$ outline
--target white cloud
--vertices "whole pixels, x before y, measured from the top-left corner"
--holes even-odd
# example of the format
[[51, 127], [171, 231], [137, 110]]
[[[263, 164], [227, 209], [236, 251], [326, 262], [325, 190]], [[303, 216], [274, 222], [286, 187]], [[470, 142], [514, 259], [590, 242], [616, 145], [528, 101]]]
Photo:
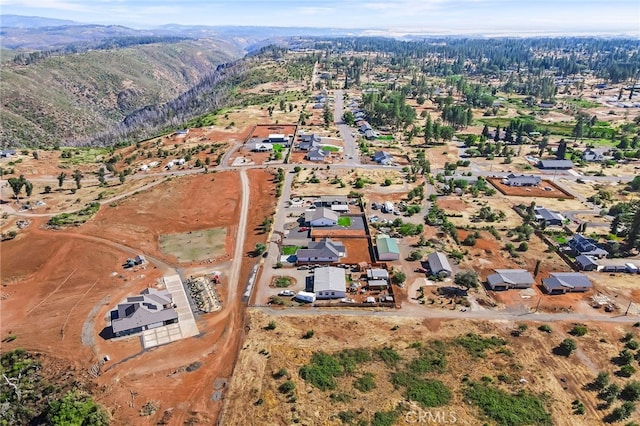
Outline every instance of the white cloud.
[[75, 2], [56, 0], [0, 0], [0, 6], [18, 6], [27, 8], [42, 9], [58, 10], [82, 12], [92, 10], [88, 5]]
[[327, 7], [299, 7], [297, 8], [296, 9], [297, 13], [303, 15], [314, 15], [325, 14], [333, 12], [335, 9]]

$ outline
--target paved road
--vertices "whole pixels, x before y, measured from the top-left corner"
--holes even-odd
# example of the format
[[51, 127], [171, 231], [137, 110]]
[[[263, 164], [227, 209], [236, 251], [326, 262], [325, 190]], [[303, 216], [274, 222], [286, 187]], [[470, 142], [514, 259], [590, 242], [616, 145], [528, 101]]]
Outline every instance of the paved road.
[[335, 98], [334, 103], [334, 121], [338, 128], [344, 143], [344, 159], [343, 164], [350, 167], [360, 165], [359, 155], [355, 139], [352, 135], [353, 129], [343, 122], [342, 117], [344, 113], [344, 94], [343, 90], [335, 90], [334, 95]]

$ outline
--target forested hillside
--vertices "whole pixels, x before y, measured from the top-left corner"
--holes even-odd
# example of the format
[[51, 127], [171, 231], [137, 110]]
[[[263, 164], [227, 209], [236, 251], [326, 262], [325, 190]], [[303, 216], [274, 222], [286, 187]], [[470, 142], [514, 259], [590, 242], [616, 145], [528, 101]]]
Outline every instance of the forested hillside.
[[48, 57], [26, 65], [6, 61], [0, 72], [0, 91], [2, 99], [0, 139], [3, 145], [28, 146], [71, 144], [112, 127], [133, 112], [147, 106], [166, 102], [187, 91], [216, 69], [217, 65], [242, 57], [242, 50], [235, 44], [217, 39], [204, 39], [165, 43], [149, 44], [116, 49], [91, 51], [84, 53]]

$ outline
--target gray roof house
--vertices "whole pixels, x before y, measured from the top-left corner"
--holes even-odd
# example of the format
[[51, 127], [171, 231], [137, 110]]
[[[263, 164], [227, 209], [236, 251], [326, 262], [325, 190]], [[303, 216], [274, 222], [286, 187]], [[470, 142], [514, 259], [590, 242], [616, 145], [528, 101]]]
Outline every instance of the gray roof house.
[[378, 136], [378, 134], [374, 131], [371, 129], [367, 129], [364, 131], [365, 137], [366, 139], [371, 140], [376, 139]]
[[0, 158], [8, 158], [14, 155], [16, 155], [17, 151], [14, 149], [6, 149], [8, 150], [4, 150], [0, 151]]
[[448, 260], [444, 254], [439, 252], [433, 252], [428, 255], [427, 261], [432, 275], [446, 276], [447, 277], [452, 275], [453, 271], [450, 264]]
[[154, 288], [148, 288], [142, 291], [140, 295], [127, 297], [126, 301], [118, 305], [117, 308], [110, 313], [113, 332], [116, 337], [135, 333], [173, 323], [178, 322], [178, 315], [174, 308], [171, 296], [168, 291], [160, 291]]
[[266, 152], [273, 151], [273, 145], [272, 143], [264, 142], [254, 142], [247, 144], [247, 148], [252, 151], [255, 152]]
[[496, 269], [494, 274], [488, 276], [487, 281], [488, 285], [491, 290], [506, 290], [516, 288], [530, 288], [534, 283], [534, 279], [531, 273], [523, 269]]
[[348, 205], [348, 197], [345, 195], [321, 195], [320, 200], [315, 203], [318, 206], [330, 207], [336, 205]]
[[592, 288], [592, 284], [588, 277], [582, 273], [570, 272], [558, 272], [556, 273], [551, 273], [550, 277], [542, 280], [543, 286], [548, 294], [563, 294], [569, 292], [582, 292], [590, 290]]
[[321, 143], [321, 137], [316, 134], [304, 134], [300, 136], [300, 142], [298, 146], [300, 150], [309, 151], [315, 148], [319, 148]]
[[325, 262], [334, 263], [338, 262], [340, 258], [346, 256], [346, 250], [343, 243], [326, 238], [322, 240], [309, 243], [308, 248], [306, 249], [300, 249], [296, 251], [297, 262], [301, 262], [305, 263], [312, 262]]
[[578, 254], [582, 254], [592, 256], [599, 258], [606, 257], [609, 253], [598, 245], [596, 241], [590, 238], [585, 237], [580, 234], [574, 234], [571, 240], [568, 241], [567, 245]]
[[593, 257], [587, 255], [579, 254], [575, 259], [577, 268], [584, 271], [590, 271], [597, 270], [598, 264]]
[[344, 298], [346, 294], [346, 278], [344, 269], [335, 267], [322, 267], [315, 269], [314, 278], [314, 292], [316, 295], [317, 299], [327, 299]]
[[373, 157], [372, 157], [375, 162], [382, 164], [389, 164], [392, 162], [392, 158], [393, 158], [391, 154], [385, 151], [378, 151], [374, 153]]
[[306, 158], [307, 160], [312, 161], [323, 162], [327, 156], [327, 152], [319, 148], [313, 148], [307, 153]]
[[541, 179], [539, 176], [527, 175], [522, 175], [518, 176], [510, 173], [507, 177], [502, 180], [503, 183], [510, 186], [537, 186], [541, 184]]
[[604, 155], [605, 150], [597, 150], [589, 148], [588, 148], [583, 152], [582, 157], [583, 161], [591, 162], [596, 162], [603, 161], [607, 158]]
[[573, 162], [570, 160], [540, 160], [538, 163], [538, 167], [543, 169], [554, 170], [567, 170], [573, 168]]
[[305, 213], [305, 222], [314, 227], [336, 226], [339, 216], [339, 214], [329, 208], [322, 207], [314, 210], [307, 210]]
[[537, 221], [541, 223], [544, 222], [544, 224], [548, 226], [550, 225], [561, 226], [565, 220], [564, 216], [558, 212], [551, 211], [545, 208], [537, 205], [534, 209], [534, 213]]

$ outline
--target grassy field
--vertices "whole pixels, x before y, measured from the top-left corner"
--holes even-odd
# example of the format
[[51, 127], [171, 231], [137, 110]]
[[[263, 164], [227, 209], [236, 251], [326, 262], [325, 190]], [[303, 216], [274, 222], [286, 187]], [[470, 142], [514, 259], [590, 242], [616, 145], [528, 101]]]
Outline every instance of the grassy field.
[[109, 150], [105, 148], [63, 148], [60, 150], [64, 153], [68, 153], [72, 156], [69, 158], [61, 158], [61, 163], [69, 165], [76, 165], [92, 163], [99, 162], [98, 157], [107, 155], [109, 152]]
[[209, 229], [184, 233], [172, 234], [164, 235], [160, 236], [160, 243], [162, 251], [177, 258], [179, 262], [189, 262], [200, 261], [221, 256], [225, 253], [226, 228], [213, 228]]
[[333, 152], [338, 152], [339, 150], [339, 148], [334, 146], [328, 145], [326, 145], [322, 147], [323, 152], [324, 151]]

